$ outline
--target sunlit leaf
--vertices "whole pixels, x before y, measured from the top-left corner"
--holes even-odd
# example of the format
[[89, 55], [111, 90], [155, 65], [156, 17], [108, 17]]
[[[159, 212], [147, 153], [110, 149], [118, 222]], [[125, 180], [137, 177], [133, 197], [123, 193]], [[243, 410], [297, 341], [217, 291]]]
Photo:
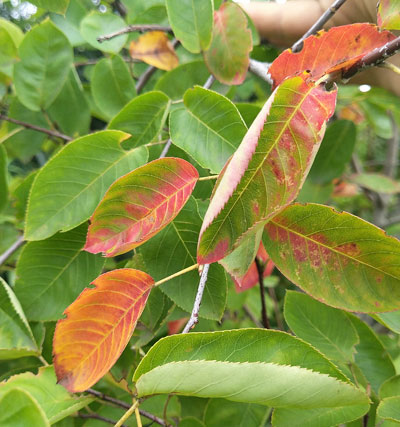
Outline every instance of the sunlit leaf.
[[94, 253], [102, 252], [104, 256], [114, 256], [128, 251], [142, 244], [156, 234], [175, 218], [188, 199], [198, 179], [198, 172], [191, 164], [182, 159], [176, 158], [166, 158], [153, 161], [133, 171], [119, 179], [110, 187], [91, 218], [85, 250]]
[[74, 228], [88, 219], [98, 204], [108, 188], [116, 179], [142, 164], [146, 163], [148, 155], [147, 149], [143, 147], [126, 152], [121, 146], [121, 142], [127, 139], [129, 135], [118, 131], [103, 131], [82, 137], [68, 144], [47, 162], [37, 175], [33, 184], [27, 210], [25, 236], [27, 240], [42, 240], [51, 236], [58, 231], [67, 231]]
[[26, 372], [18, 375], [13, 376], [8, 380], [0, 384], [0, 397], [11, 390], [22, 389], [30, 394], [40, 406], [48, 419], [52, 424], [72, 414], [91, 403], [94, 397], [73, 397], [62, 386], [57, 384], [57, 379], [54, 370], [52, 366], [40, 368], [37, 376], [30, 372]]
[[146, 303], [150, 291], [154, 283], [153, 279], [145, 273], [135, 269], [121, 269], [108, 272], [100, 276], [92, 283], [96, 287], [85, 289], [74, 303], [65, 310], [66, 318], [58, 321], [55, 331], [53, 345], [54, 363], [58, 382], [71, 392], [84, 391], [98, 381], [113, 365], [123, 351], [131, 336]]
[[219, 10], [214, 11], [214, 24], [212, 40], [208, 50], [204, 54], [205, 61], [210, 71], [220, 82], [231, 85], [237, 85], [242, 83], [245, 78], [249, 64], [249, 54], [252, 49], [252, 41], [251, 32], [247, 27], [247, 19], [243, 11], [238, 5], [229, 2], [222, 4]]
[[350, 177], [351, 181], [357, 184], [362, 187], [376, 192], [390, 194], [395, 194], [400, 192], [400, 183], [384, 175], [376, 173], [361, 173], [359, 174], [355, 174]]
[[391, 30], [400, 30], [400, 0], [380, 0], [378, 5], [377, 18], [377, 22], [379, 27]]
[[50, 0], [33, 0], [30, 2], [40, 8], [42, 8], [51, 12], [59, 13], [60, 14], [64, 14], [66, 11], [68, 7], [70, 0], [56, 0], [58, 1]]
[[366, 312], [381, 312], [399, 309], [400, 300], [400, 243], [397, 239], [387, 236], [382, 230], [367, 222], [346, 212], [340, 213], [327, 206], [312, 204], [305, 205], [293, 204], [273, 218], [265, 227], [265, 238], [266, 250], [280, 271], [293, 282], [315, 298], [326, 304], [351, 311]]
[[2, 83], [10, 83], [8, 78], [12, 77], [13, 66], [18, 59], [18, 48], [24, 36], [24, 35], [19, 27], [11, 22], [5, 19], [0, 17], [0, 67], [1, 71], [0, 75], [7, 76], [6, 81], [2, 81]]
[[150, 31], [140, 36], [136, 41], [132, 41], [129, 48], [130, 56], [134, 59], [138, 59], [157, 68], [164, 70], [171, 70], [180, 64], [173, 47], [166, 34], [160, 31]]
[[321, 31], [316, 35], [308, 37], [304, 42], [304, 46], [300, 52], [294, 53], [289, 49], [283, 52], [273, 63], [269, 69], [275, 87], [281, 83], [286, 77], [301, 73], [306, 70], [310, 71], [312, 78], [316, 80], [325, 74], [329, 74], [335, 72], [344, 72], [359, 59], [372, 50], [381, 47], [396, 37], [388, 31], [381, 31], [374, 25], [366, 23], [360, 23], [343, 26], [333, 28], [328, 31]]
[[400, 396], [393, 396], [395, 397], [390, 397], [382, 400], [379, 405], [377, 409], [377, 415], [382, 418], [388, 420], [394, 421], [400, 424]]
[[315, 86], [305, 81], [305, 76], [290, 78], [281, 84], [271, 96], [249, 129], [241, 144], [229, 162], [216, 190], [204, 219], [199, 242], [198, 255], [198, 263], [210, 263], [223, 258], [239, 245], [245, 234], [260, 228], [272, 217], [295, 199], [308, 172], [325, 131], [325, 124], [334, 111], [336, 96], [336, 91], [328, 92], [321, 86]]
[[206, 50], [209, 46], [211, 41], [213, 22], [213, 0], [207, 0], [195, 1], [191, 0], [167, 0], [166, 5], [170, 24], [176, 38], [182, 43], [183, 47], [193, 53], [198, 53], [202, 50]]

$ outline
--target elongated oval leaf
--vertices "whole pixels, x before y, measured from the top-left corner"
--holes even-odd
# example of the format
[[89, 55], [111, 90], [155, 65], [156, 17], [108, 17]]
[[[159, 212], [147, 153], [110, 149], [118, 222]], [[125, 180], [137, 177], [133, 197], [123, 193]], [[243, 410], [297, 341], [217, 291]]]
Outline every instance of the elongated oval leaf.
[[245, 78], [249, 64], [249, 54], [252, 49], [252, 42], [251, 31], [247, 27], [247, 19], [244, 13], [240, 7], [233, 3], [223, 3], [219, 10], [214, 12], [214, 24], [212, 40], [208, 50], [204, 54], [205, 61], [210, 71], [221, 83], [237, 85], [242, 83]]
[[281, 84], [271, 96], [249, 129], [241, 144], [226, 167], [213, 196], [203, 222], [198, 249], [198, 262], [202, 264], [217, 261], [230, 253], [239, 244], [245, 233], [254, 231], [295, 199], [309, 170], [324, 133], [326, 122], [333, 113], [336, 99], [336, 91], [326, 92], [324, 88], [305, 81], [305, 76], [290, 78]]
[[55, 332], [53, 344], [54, 364], [58, 382], [71, 392], [84, 391], [98, 381], [113, 365], [123, 351], [131, 336], [146, 303], [150, 291], [154, 283], [153, 279], [145, 273], [135, 269], [121, 269], [108, 272], [98, 277], [93, 283], [95, 289], [85, 289], [74, 303], [65, 310], [66, 318], [58, 321]]
[[305, 205], [295, 204], [288, 207], [265, 226], [265, 242], [267, 251], [277, 267], [285, 276], [306, 291], [310, 295], [324, 303], [342, 309], [361, 312], [381, 312], [399, 309], [400, 300], [400, 243], [396, 238], [386, 236], [383, 231], [361, 219], [345, 212], [340, 213], [327, 206], [313, 204]]
[[384, 175], [376, 173], [361, 173], [350, 176], [352, 181], [362, 187], [377, 192], [389, 194], [395, 194], [400, 192], [400, 183]]
[[393, 396], [395, 397], [390, 397], [382, 400], [379, 405], [377, 409], [377, 415], [382, 418], [387, 420], [394, 421], [400, 424], [400, 396]]
[[128, 251], [140, 245], [157, 233], [175, 218], [188, 199], [193, 190], [198, 178], [198, 172], [194, 167], [183, 159], [175, 158], [163, 158], [151, 162], [135, 170], [116, 181], [107, 192], [91, 218], [85, 250], [94, 253], [102, 252], [106, 256], [114, 256]]
[[223, 96], [215, 92], [199, 87], [187, 90], [184, 96], [184, 104], [186, 108], [181, 108], [172, 112], [170, 118], [170, 129], [172, 142], [188, 153], [204, 168], [210, 169], [211, 173], [219, 173], [228, 159], [235, 151], [246, 134], [247, 128], [234, 104]]
[[384, 28], [391, 30], [400, 30], [400, 0], [380, 0], [378, 5], [377, 22], [379, 27]]
[[382, 399], [389, 397], [396, 396], [400, 396], [400, 375], [397, 375], [391, 378], [390, 378], [382, 384], [379, 390], [379, 398]]
[[362, 405], [365, 412], [368, 408], [368, 398], [363, 392], [351, 385], [331, 363], [309, 345], [287, 334], [275, 331], [255, 330], [243, 330], [192, 334], [168, 337], [161, 340], [147, 353], [138, 367], [134, 375], [139, 396], [144, 396], [156, 393], [173, 393], [206, 397], [223, 397], [229, 400], [256, 403], [277, 407], [297, 407], [310, 408], [344, 406]]
[[326, 74], [337, 72], [344, 72], [359, 59], [369, 52], [384, 45], [395, 38], [393, 34], [387, 31], [380, 31], [375, 25], [364, 23], [335, 27], [326, 32], [321, 30], [317, 35], [308, 37], [304, 42], [302, 50], [297, 53], [293, 53], [290, 48], [283, 52], [272, 64], [269, 71], [274, 82], [274, 87], [280, 84], [285, 78], [301, 73], [306, 70], [309, 70], [313, 79], [316, 80]]
[[392, 312], [384, 313], [377, 314], [373, 316], [376, 320], [383, 324], [389, 329], [398, 334], [400, 334], [400, 311], [396, 311]]
[[98, 204], [108, 188], [116, 179], [147, 161], [148, 153], [146, 148], [141, 148], [125, 152], [121, 147], [121, 142], [127, 139], [128, 135], [118, 131], [102, 131], [78, 139], [68, 144], [53, 157], [40, 171], [36, 177], [31, 190], [27, 211], [25, 235], [27, 240], [40, 240], [50, 237], [58, 231], [67, 231], [77, 226], [88, 219]]
[[173, 30], [175, 36], [182, 44], [186, 49], [193, 53], [198, 53], [202, 50], [206, 50], [209, 46], [211, 42], [213, 23], [213, 0], [207, 0], [196, 1], [190, 0], [167, 0], [166, 3], [169, 21]]
[[49, 20], [45, 20], [26, 34], [19, 48], [19, 54], [21, 61], [15, 64], [14, 69], [14, 83], [18, 99], [28, 108], [34, 111], [38, 111], [42, 108], [46, 109], [50, 106], [60, 92], [67, 78], [73, 58], [73, 52], [68, 40], [64, 34]]

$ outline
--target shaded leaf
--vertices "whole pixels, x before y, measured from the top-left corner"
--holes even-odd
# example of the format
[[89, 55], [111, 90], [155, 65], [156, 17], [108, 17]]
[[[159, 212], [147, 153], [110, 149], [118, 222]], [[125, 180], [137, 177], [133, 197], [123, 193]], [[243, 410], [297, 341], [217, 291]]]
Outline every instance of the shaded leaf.
[[356, 62], [367, 53], [384, 45], [396, 37], [388, 31], [381, 31], [374, 25], [366, 23], [354, 24], [331, 28], [329, 31], [321, 31], [307, 38], [304, 42], [302, 50], [298, 53], [294, 53], [289, 49], [285, 50], [273, 63], [269, 69], [275, 87], [281, 83], [286, 77], [295, 75], [301, 73], [306, 70], [309, 70], [314, 81], [326, 74], [337, 72], [344, 73]]
[[124, 107], [111, 121], [108, 126], [109, 129], [117, 129], [131, 134], [131, 137], [124, 144], [129, 145], [130, 148], [139, 146], [151, 142], [160, 133], [169, 111], [170, 104], [170, 100], [164, 93], [157, 91], [152, 91], [139, 96], [135, 98]]
[[303, 339], [311, 344], [331, 359], [348, 363], [353, 361], [353, 356], [355, 352], [355, 346], [359, 341], [357, 333], [353, 325], [344, 312], [325, 305], [301, 293], [287, 290], [285, 299], [284, 316], [290, 328], [299, 338]]
[[396, 239], [388, 236], [379, 228], [357, 217], [345, 212], [340, 213], [327, 206], [312, 204], [305, 205], [293, 204], [273, 218], [265, 227], [264, 242], [267, 251], [277, 267], [286, 277], [316, 299], [331, 306], [351, 311], [366, 312], [381, 312], [398, 309], [400, 298], [400, 242]]
[[22, 389], [13, 389], [0, 397], [0, 424], [4, 427], [11, 427], [29, 425], [33, 425], [36, 427], [49, 427], [50, 425], [43, 411], [31, 395]]
[[400, 183], [384, 175], [376, 173], [361, 173], [359, 174], [355, 174], [350, 177], [351, 181], [357, 184], [362, 187], [376, 192], [390, 194], [395, 194], [400, 192]]
[[380, 0], [378, 4], [377, 18], [377, 22], [379, 27], [391, 30], [400, 30], [400, 0]]
[[24, 247], [18, 260], [16, 271], [17, 278], [15, 286], [15, 291], [28, 318], [37, 321], [54, 321], [60, 318], [66, 306], [72, 303], [84, 288], [100, 274], [104, 261], [101, 257], [81, 251], [86, 241], [87, 224], [83, 224], [77, 228], [66, 233], [59, 233], [44, 241], [30, 242]]
[[104, 58], [98, 62], [94, 68], [92, 76], [91, 88], [94, 100], [96, 104], [105, 115], [110, 118], [117, 114], [124, 106], [136, 96], [135, 86], [128, 67], [124, 61], [118, 54], [110, 58]]
[[224, 96], [212, 91], [199, 87], [186, 91], [183, 99], [185, 108], [181, 108], [172, 112], [170, 116], [170, 129], [172, 142], [181, 148], [196, 160], [203, 168], [207, 168], [213, 173], [219, 173], [228, 159], [236, 150], [246, 133], [247, 128], [234, 104]]
[[0, 144], [0, 211], [4, 209], [7, 204], [8, 200], [8, 161], [7, 154], [6, 150], [2, 144]]
[[126, 151], [121, 148], [121, 142], [128, 138], [127, 134], [117, 131], [101, 131], [78, 139], [66, 145], [54, 156], [47, 163], [39, 172], [33, 184], [27, 210], [25, 236], [27, 240], [44, 240], [59, 231], [67, 231], [74, 228], [88, 219], [98, 204], [108, 188], [116, 179], [142, 164], [146, 163], [148, 155], [147, 149], [143, 147], [130, 151]]
[[214, 11], [214, 23], [212, 40], [208, 50], [204, 54], [205, 61], [211, 73], [221, 82], [230, 85], [237, 85], [242, 83], [245, 78], [249, 64], [249, 54], [252, 49], [252, 42], [251, 31], [247, 28], [248, 22], [244, 13], [240, 7], [233, 3], [223, 3], [218, 11]]
[[289, 79], [282, 83], [271, 96], [251, 126], [242, 142], [230, 161], [216, 188], [203, 222], [198, 249], [198, 262], [202, 264], [217, 261], [227, 255], [238, 246], [246, 233], [251, 233], [262, 227], [272, 217], [295, 199], [309, 170], [324, 133], [326, 120], [334, 113], [336, 91], [328, 92], [321, 86], [316, 87], [312, 84], [306, 82], [303, 76]]
[[12, 377], [7, 381], [0, 384], [0, 397], [11, 390], [18, 389], [22, 389], [30, 394], [38, 403], [43, 410], [47, 418], [52, 424], [74, 413], [80, 409], [86, 406], [94, 400], [93, 397], [72, 397], [62, 386], [57, 384], [56, 375], [53, 366], [41, 367], [37, 375], [30, 372], [26, 372]]
[[29, 193], [35, 177], [38, 171], [36, 170], [25, 177], [19, 185], [15, 187], [12, 193], [13, 203], [15, 210], [16, 218], [19, 220], [23, 220], [25, 216], [26, 208], [28, 201]]
[[247, 127], [250, 127], [254, 120], [255, 120], [261, 109], [259, 105], [248, 103], [243, 103], [245, 102], [241, 103], [235, 103], [236, 106], [245, 123], [246, 123]]
[[42, 108], [47, 109], [52, 103], [60, 92], [67, 78], [73, 58], [73, 52], [68, 40], [64, 34], [49, 20], [45, 20], [26, 34], [19, 48], [20, 61], [14, 65], [14, 85], [19, 101], [32, 111], [38, 111]]
[[382, 400], [379, 405], [377, 409], [377, 415], [384, 419], [395, 421], [400, 424], [400, 396], [396, 396], [394, 397], [390, 397]]
[[151, 31], [142, 35], [135, 41], [131, 41], [129, 48], [130, 56], [134, 59], [138, 59], [157, 68], [168, 71], [178, 66], [179, 60], [175, 52], [173, 47], [166, 34], [160, 31]]
[[68, 7], [70, 0], [56, 0], [58, 1], [50, 0], [33, 0], [30, 2], [40, 8], [42, 8], [51, 12], [59, 13], [60, 14], [64, 14], [66, 11]]
[[383, 324], [394, 332], [398, 334], [400, 334], [400, 311], [392, 311], [394, 312], [383, 313], [377, 314], [373, 316], [378, 321]]
[[206, 50], [209, 46], [211, 42], [213, 23], [213, 4], [212, 0], [193, 1], [191, 0], [167, 0], [166, 3], [169, 21], [175, 36], [182, 44], [184, 48], [193, 53], [198, 53], [202, 50]]
[[380, 399], [384, 399], [388, 397], [396, 396], [400, 396], [400, 375], [393, 376], [395, 377], [390, 378], [384, 382], [381, 386], [379, 390], [379, 397]]
[[[196, 263], [197, 240], [202, 221], [198, 213], [198, 207], [195, 199], [191, 196], [179, 214], [172, 222], [140, 249], [146, 262], [146, 269], [156, 281], [171, 275]], [[222, 267], [214, 263], [210, 268], [199, 314], [201, 318], [220, 320], [224, 312], [227, 298], [227, 281]], [[191, 313], [199, 282], [199, 276], [197, 271], [192, 271], [175, 278], [160, 286], [161, 290], [181, 308]]]
[[97, 37], [111, 33], [123, 29], [126, 25], [123, 19], [115, 14], [109, 13], [92, 12], [84, 17], [80, 24], [80, 30], [81, 34], [86, 41], [87, 42], [96, 49], [110, 53], [118, 53], [124, 46], [128, 39], [128, 35], [124, 34], [118, 37], [115, 37], [110, 40], [100, 43], [97, 41]]
[[[124, 349], [130, 338], [146, 303], [150, 291], [154, 284], [153, 279], [145, 273], [135, 269], [120, 269], [105, 273], [100, 276], [92, 283], [95, 287], [85, 289], [74, 303], [65, 310], [66, 318], [58, 321], [55, 332], [53, 344], [54, 364], [58, 382], [71, 392], [83, 391], [95, 384], [114, 364]], [[98, 316], [101, 309], [101, 317]]]

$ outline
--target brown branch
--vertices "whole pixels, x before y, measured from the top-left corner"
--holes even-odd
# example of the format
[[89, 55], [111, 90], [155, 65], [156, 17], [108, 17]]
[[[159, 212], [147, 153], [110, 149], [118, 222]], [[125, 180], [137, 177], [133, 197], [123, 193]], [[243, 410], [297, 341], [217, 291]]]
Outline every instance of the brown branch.
[[113, 38], [132, 32], [158, 31], [167, 32], [172, 32], [172, 28], [168, 26], [154, 25], [131, 25], [122, 29], [106, 35], [100, 36], [96, 39], [100, 43], [110, 40]]
[[278, 329], [282, 331], [285, 331], [284, 326], [277, 298], [276, 293], [274, 288], [268, 288], [268, 292], [270, 297], [273, 302], [275, 315], [276, 320]]
[[[89, 414], [83, 414], [78, 412], [77, 416], [78, 418], [87, 419], [95, 419], [110, 424], [115, 425], [116, 421], [113, 420], [106, 417], [104, 417], [95, 413]], [[122, 427], [128, 427], [124, 424], [122, 424]]]
[[265, 296], [264, 282], [263, 280], [264, 268], [261, 261], [256, 257], [255, 260], [256, 265], [259, 279], [260, 294], [261, 304], [261, 313], [262, 323], [264, 328], [268, 329], [271, 327], [270, 326], [267, 314]]
[[73, 138], [72, 138], [57, 131], [44, 128], [28, 123], [15, 119], [9, 117], [4, 115], [5, 114], [0, 114], [0, 120], [4, 120], [24, 127], [28, 129], [47, 134], [48, 135], [53, 137], [60, 138], [66, 141], [72, 141]]
[[339, 8], [344, 4], [346, 0], [336, 0], [321, 16], [310, 28], [292, 47], [292, 52], [298, 52], [302, 49], [303, 45], [303, 41], [308, 37], [314, 34], [323, 28], [323, 27], [328, 20], [332, 18]]
[[0, 266], [17, 250], [23, 245], [24, 241], [24, 240], [23, 236], [22, 236], [18, 238], [4, 253], [0, 255]]

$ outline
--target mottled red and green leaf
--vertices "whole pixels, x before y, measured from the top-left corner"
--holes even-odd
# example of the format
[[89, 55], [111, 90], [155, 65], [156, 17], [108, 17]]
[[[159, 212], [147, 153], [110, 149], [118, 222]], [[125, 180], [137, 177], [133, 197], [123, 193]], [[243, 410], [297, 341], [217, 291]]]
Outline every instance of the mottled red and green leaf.
[[400, 30], [400, 0], [380, 0], [378, 5], [377, 18], [377, 22], [379, 27], [391, 30]]

